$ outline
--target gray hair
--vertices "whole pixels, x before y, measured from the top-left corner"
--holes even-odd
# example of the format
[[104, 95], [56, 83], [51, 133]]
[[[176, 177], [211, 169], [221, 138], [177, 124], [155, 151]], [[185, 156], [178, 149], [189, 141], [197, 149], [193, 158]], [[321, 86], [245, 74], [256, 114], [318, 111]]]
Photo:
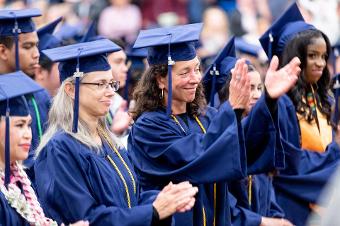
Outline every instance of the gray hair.
[[[65, 85], [68, 83], [74, 83], [75, 78], [69, 77], [61, 84], [56, 95], [53, 99], [51, 107], [49, 112], [48, 127], [42, 138], [40, 143], [36, 151], [35, 156], [37, 157], [41, 151], [47, 144], [52, 137], [59, 131], [63, 131], [70, 135], [85, 145], [99, 153], [101, 146], [96, 143], [91, 135], [90, 130], [86, 122], [79, 117], [78, 122], [78, 132], [73, 134], [72, 129], [72, 125], [74, 113], [73, 112], [74, 101], [71, 97], [66, 94], [65, 89]], [[114, 144], [115, 144], [119, 147], [123, 147], [123, 146], [118, 139], [110, 130], [107, 125], [106, 120], [104, 116], [99, 119], [99, 126], [104, 129], [104, 132], [110, 136]], [[84, 77], [87, 75], [85, 73]]]

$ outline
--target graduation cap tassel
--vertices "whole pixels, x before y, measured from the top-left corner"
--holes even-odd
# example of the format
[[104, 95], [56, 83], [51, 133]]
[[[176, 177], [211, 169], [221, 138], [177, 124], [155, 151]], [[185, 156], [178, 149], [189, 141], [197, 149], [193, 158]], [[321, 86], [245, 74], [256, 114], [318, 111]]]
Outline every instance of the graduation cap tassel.
[[[74, 110], [74, 117], [72, 131], [73, 133], [77, 133], [78, 123], [79, 106], [79, 88], [80, 78], [78, 77], [76, 77], [75, 82], [75, 93]], [[77, 73], [79, 72], [79, 68], [77, 68]]]
[[19, 53], [19, 45], [18, 34], [21, 33], [21, 29], [19, 29], [19, 28], [16, 16], [14, 12], [11, 12], [12, 15], [13, 13], [14, 19], [14, 27], [12, 31], [13, 35], [14, 33], [15, 49], [15, 55], [16, 67], [16, 71], [18, 71], [20, 70]]
[[74, 109], [74, 115], [72, 131], [73, 133], [77, 133], [78, 127], [79, 106], [79, 95], [80, 81], [80, 77], [84, 76], [83, 75], [82, 71], [81, 73], [80, 70], [79, 61], [81, 50], [79, 50], [79, 55], [78, 53], [77, 61], [76, 72], [74, 73], [75, 81], [75, 92]]
[[339, 106], [340, 90], [340, 84], [338, 79], [337, 78], [333, 88], [335, 91], [335, 109], [333, 119], [334, 124], [336, 127], [339, 122]]
[[272, 45], [274, 40], [273, 37], [272, 33], [269, 33], [269, 37], [268, 48], [268, 60], [270, 63], [272, 56]]
[[170, 54], [168, 57], [168, 96], [167, 111], [167, 115], [170, 116], [172, 112], [172, 65], [174, 64], [172, 60]]
[[6, 189], [10, 181], [10, 120], [9, 115], [10, 117], [9, 99], [7, 99], [6, 115], [5, 124], [5, 183]]
[[168, 96], [167, 111], [167, 116], [170, 116], [172, 112], [172, 67], [175, 63], [176, 62], [172, 60], [171, 55], [171, 50], [170, 46], [171, 40], [171, 35], [170, 33], [170, 38], [168, 46]]
[[213, 68], [210, 72], [212, 76], [212, 84], [210, 98], [210, 106], [214, 107], [214, 99], [216, 87], [216, 80], [217, 78], [215, 77], [219, 75], [219, 73], [216, 68], [216, 66], [214, 63]]

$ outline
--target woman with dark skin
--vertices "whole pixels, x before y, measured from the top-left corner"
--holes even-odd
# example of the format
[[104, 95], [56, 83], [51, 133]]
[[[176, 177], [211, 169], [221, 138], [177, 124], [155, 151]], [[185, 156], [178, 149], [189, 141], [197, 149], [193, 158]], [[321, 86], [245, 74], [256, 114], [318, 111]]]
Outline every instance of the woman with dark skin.
[[[295, 2], [268, 30], [259, 40], [269, 57], [274, 54], [278, 55], [282, 65], [297, 55], [301, 61], [301, 75], [293, 89], [279, 100], [280, 127], [281, 141], [285, 148], [285, 152], [287, 156], [285, 169], [280, 171], [279, 175], [275, 176], [273, 182], [278, 202], [283, 209], [288, 219], [295, 225], [304, 225], [310, 211], [316, 209], [315, 204], [321, 191], [334, 171], [339, 158], [337, 150], [338, 146], [332, 140], [331, 113], [331, 103], [329, 93], [330, 74], [327, 67], [327, 63], [331, 48], [327, 36], [313, 26], [305, 22]], [[305, 153], [305, 149], [319, 153], [309, 154]]]
[[296, 110], [297, 118], [299, 122], [301, 135], [300, 139], [301, 147], [307, 149], [323, 152], [332, 139], [332, 131], [330, 123], [331, 107], [331, 103], [329, 94], [330, 82], [330, 73], [327, 66], [327, 63], [331, 50], [330, 42], [325, 34], [318, 30], [309, 30], [298, 33], [286, 46], [281, 57], [283, 65], [297, 55], [301, 61], [301, 74], [295, 86], [288, 94]]

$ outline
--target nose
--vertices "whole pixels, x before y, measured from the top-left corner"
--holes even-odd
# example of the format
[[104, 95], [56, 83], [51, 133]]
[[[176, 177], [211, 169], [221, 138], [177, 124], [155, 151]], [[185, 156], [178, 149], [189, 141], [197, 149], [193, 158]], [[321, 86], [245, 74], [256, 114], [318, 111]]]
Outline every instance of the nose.
[[252, 92], [251, 98], [255, 99], [255, 100], [259, 99], [262, 93], [263, 92], [257, 89], [256, 89], [253, 91]]
[[114, 88], [113, 88], [109, 85], [107, 86], [106, 86], [105, 90], [105, 94], [103, 94], [107, 97], [111, 97], [114, 96], [115, 93]]
[[326, 60], [324, 58], [320, 57], [316, 60], [316, 65], [319, 67], [325, 67], [326, 65]]
[[127, 63], [125, 61], [122, 65], [122, 71], [125, 73], [127, 73], [129, 68], [128, 67]]
[[201, 72], [195, 72], [195, 70], [192, 70], [190, 74], [190, 83], [195, 83], [195, 84], [200, 82], [202, 78]]
[[32, 55], [34, 59], [41, 57], [40, 56], [39, 50], [37, 46], [36, 45], [33, 49], [33, 54]]
[[24, 135], [23, 133], [24, 138], [30, 140], [30, 142], [32, 138], [32, 134], [31, 127], [27, 126], [27, 128], [25, 130]]

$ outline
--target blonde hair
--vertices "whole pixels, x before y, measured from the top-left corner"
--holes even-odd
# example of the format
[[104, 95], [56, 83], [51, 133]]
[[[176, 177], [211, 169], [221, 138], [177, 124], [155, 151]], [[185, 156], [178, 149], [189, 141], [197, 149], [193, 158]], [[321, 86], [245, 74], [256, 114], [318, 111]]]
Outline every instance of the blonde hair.
[[[63, 131], [70, 135], [80, 142], [99, 153], [101, 146], [96, 143], [91, 135], [90, 130], [87, 123], [79, 117], [78, 122], [78, 129], [77, 133], [72, 133], [72, 125], [74, 113], [73, 112], [74, 101], [71, 97], [66, 94], [65, 89], [65, 85], [68, 83], [74, 83], [75, 78], [71, 77], [65, 80], [61, 85], [56, 95], [53, 99], [51, 107], [49, 112], [48, 127], [42, 138], [40, 143], [36, 151], [36, 158], [41, 151], [47, 144], [52, 137], [59, 131]], [[124, 147], [120, 143], [118, 139], [109, 129], [106, 122], [105, 115], [99, 119], [99, 124], [98, 126], [102, 128], [107, 135], [108, 133], [114, 143], [119, 147]], [[83, 78], [87, 75], [85, 74]]]

